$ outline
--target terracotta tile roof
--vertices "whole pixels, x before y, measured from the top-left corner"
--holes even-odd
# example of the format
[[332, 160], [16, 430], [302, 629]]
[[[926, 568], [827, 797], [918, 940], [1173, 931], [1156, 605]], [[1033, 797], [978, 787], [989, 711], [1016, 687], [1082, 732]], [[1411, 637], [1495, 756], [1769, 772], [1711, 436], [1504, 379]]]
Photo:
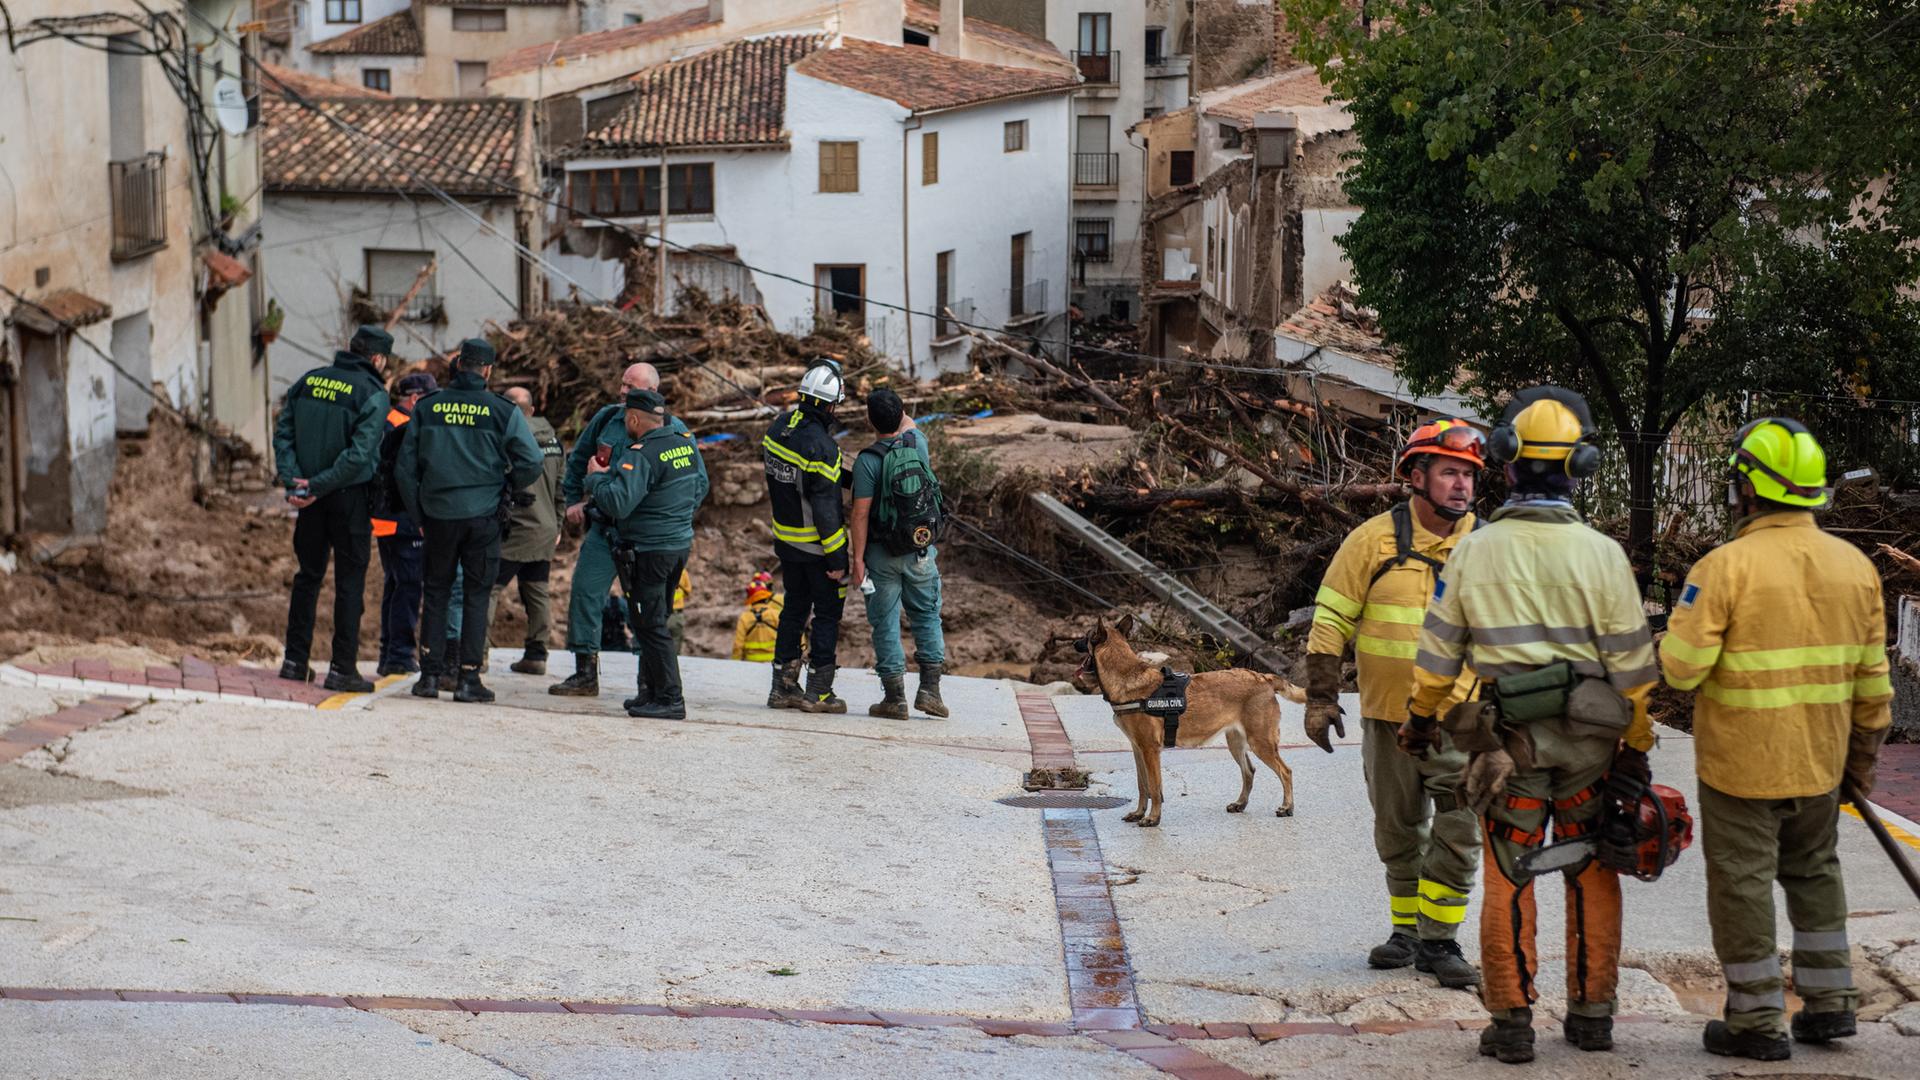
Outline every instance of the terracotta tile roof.
[[585, 137], [569, 156], [605, 149], [647, 146], [784, 145], [787, 136], [785, 126], [786, 68], [822, 47], [821, 35], [782, 35], [732, 43], [684, 59], [645, 70], [630, 79], [637, 96], [611, 120]]
[[1338, 283], [1300, 308], [1282, 322], [1277, 332], [1312, 345], [1325, 347], [1370, 364], [1390, 370], [1395, 368], [1395, 354], [1386, 345], [1370, 310], [1358, 307], [1354, 293], [1343, 285]]
[[710, 25], [708, 4], [642, 23], [589, 33], [522, 48], [505, 54], [489, 63], [489, 78], [534, 69], [549, 63], [560, 64], [590, 56], [642, 45]]
[[363, 86], [340, 82], [262, 61], [260, 67], [269, 77], [261, 80], [260, 85], [263, 94], [277, 98], [285, 96], [280, 91], [282, 86], [303, 97], [311, 99], [330, 98], [367, 98], [380, 99], [389, 98], [389, 94]]
[[[1060, 65], [1070, 66], [1072, 62], [1049, 41], [978, 17], [966, 16], [964, 23], [964, 32], [1003, 47], [1034, 54], [1036, 58], [1052, 61]], [[917, 30], [936, 35], [939, 27], [939, 4], [915, 0], [905, 0], [903, 22]]]
[[[455, 194], [500, 195], [502, 191], [486, 181], [523, 188], [521, 150], [525, 102], [512, 99], [332, 99], [318, 102], [318, 112], [275, 98], [266, 98], [261, 167], [268, 192], [359, 192], [424, 191], [428, 183]], [[340, 128], [329, 116], [380, 141], [371, 143]]]
[[893, 101], [917, 113], [978, 104], [1034, 92], [1064, 91], [1078, 84], [1078, 75], [1011, 67], [958, 59], [920, 47], [894, 46], [847, 38], [840, 48], [820, 50], [794, 66], [799, 73]]
[[1201, 111], [1208, 116], [1231, 121], [1243, 126], [1251, 125], [1257, 114], [1274, 109], [1298, 109], [1328, 105], [1330, 92], [1313, 67], [1303, 67], [1279, 75], [1253, 81], [1250, 89], [1202, 106]]
[[59, 289], [27, 302], [18, 303], [11, 312], [10, 321], [20, 322], [47, 333], [55, 332], [61, 329], [86, 325], [104, 320], [111, 315], [112, 309], [108, 303], [74, 289]]
[[395, 55], [418, 56], [425, 54], [422, 37], [411, 11], [407, 9], [331, 38], [308, 46], [309, 52], [320, 55]]

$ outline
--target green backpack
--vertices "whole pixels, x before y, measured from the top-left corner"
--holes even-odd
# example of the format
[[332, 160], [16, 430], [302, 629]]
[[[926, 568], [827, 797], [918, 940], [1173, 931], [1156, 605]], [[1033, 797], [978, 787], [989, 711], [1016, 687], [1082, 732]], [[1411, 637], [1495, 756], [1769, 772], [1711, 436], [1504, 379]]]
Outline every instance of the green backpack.
[[918, 449], [918, 432], [909, 431], [895, 438], [878, 441], [862, 453], [876, 453], [880, 459], [879, 477], [872, 503], [872, 537], [880, 541], [889, 553], [900, 556], [925, 552], [937, 542], [944, 530], [941, 494], [937, 478]]

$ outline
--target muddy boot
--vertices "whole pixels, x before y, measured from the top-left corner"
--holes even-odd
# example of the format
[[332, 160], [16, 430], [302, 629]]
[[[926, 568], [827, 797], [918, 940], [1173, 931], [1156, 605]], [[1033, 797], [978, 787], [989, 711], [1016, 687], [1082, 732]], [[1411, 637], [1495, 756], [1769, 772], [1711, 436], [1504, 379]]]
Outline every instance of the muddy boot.
[[1593, 1017], [1568, 1013], [1563, 1020], [1563, 1035], [1565, 1040], [1580, 1050], [1590, 1052], [1611, 1050], [1613, 1046], [1612, 1029], [1613, 1025], [1612, 1016]]
[[361, 677], [356, 667], [344, 667], [337, 669], [330, 669], [322, 687], [330, 691], [354, 693], [371, 693], [374, 688], [373, 683]]
[[523, 650], [523, 656], [517, 661], [510, 665], [510, 670], [516, 673], [542, 675], [546, 674], [546, 661], [549, 653], [544, 645], [530, 645]]
[[593, 654], [576, 653], [576, 671], [566, 679], [549, 687], [548, 693], [552, 695], [593, 697], [598, 695], [598, 656]]
[[1852, 1037], [1857, 1034], [1856, 1013], [1850, 1010], [1813, 1013], [1801, 1010], [1793, 1013], [1791, 1020], [1791, 1033], [1794, 1041], [1809, 1044], [1823, 1044], [1838, 1039]]
[[455, 701], [466, 703], [489, 703], [495, 700], [496, 694], [480, 682], [480, 668], [476, 666], [462, 666], [459, 673], [457, 687], [453, 695]]
[[1482, 1031], [1479, 1044], [1479, 1053], [1483, 1056], [1491, 1056], [1506, 1064], [1519, 1064], [1533, 1061], [1535, 1055], [1531, 1008], [1514, 1009], [1512, 1017], [1506, 1019], [1494, 1018], [1489, 1026]]
[[772, 685], [766, 707], [772, 709], [798, 709], [802, 707], [803, 696], [799, 682], [800, 660], [783, 664], [774, 664], [772, 670]]
[[1423, 941], [1419, 943], [1414, 967], [1418, 971], [1435, 975], [1440, 985], [1445, 988], [1464, 989], [1479, 986], [1480, 978], [1478, 970], [1465, 959], [1458, 943], [1451, 940]]
[[1703, 1046], [1710, 1053], [1721, 1056], [1741, 1057], [1759, 1061], [1778, 1061], [1791, 1059], [1791, 1044], [1786, 1036], [1759, 1031], [1734, 1032], [1723, 1019], [1708, 1021], [1703, 1033]]
[[874, 717], [902, 720], [909, 719], [909, 710], [905, 694], [903, 674], [881, 675], [883, 684], [884, 696], [882, 701], [869, 707], [868, 714]]
[[939, 663], [920, 663], [918, 688], [914, 702], [914, 707], [927, 714], [938, 718], [948, 718], [949, 712], [941, 697], [939, 684], [943, 666]]
[[1420, 943], [1416, 937], [1396, 930], [1386, 942], [1372, 948], [1368, 955], [1368, 966], [1377, 969], [1394, 969], [1406, 967], [1415, 962]]
[[837, 666], [823, 666], [810, 669], [805, 692], [800, 707], [802, 711], [815, 714], [843, 714], [847, 712], [846, 702], [833, 694], [833, 683]]

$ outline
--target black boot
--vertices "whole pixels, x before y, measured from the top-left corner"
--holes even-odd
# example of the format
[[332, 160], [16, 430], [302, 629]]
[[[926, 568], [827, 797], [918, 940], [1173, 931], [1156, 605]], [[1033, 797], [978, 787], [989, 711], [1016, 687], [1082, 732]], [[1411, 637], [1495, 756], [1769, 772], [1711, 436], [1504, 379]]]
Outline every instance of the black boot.
[[1759, 1061], [1778, 1061], [1791, 1059], [1791, 1041], [1785, 1036], [1756, 1031], [1735, 1032], [1722, 1020], [1708, 1021], [1703, 1033], [1703, 1046], [1710, 1053], [1721, 1056], [1741, 1057]]
[[461, 663], [462, 645], [459, 637], [452, 637], [447, 640], [440, 664], [441, 676], [440, 690], [450, 693], [457, 693], [459, 682], [458, 674]]
[[374, 691], [374, 684], [360, 676], [357, 670], [357, 666], [334, 668], [330, 665], [328, 674], [323, 684], [324, 689], [337, 692], [368, 693]]
[[424, 698], [437, 698], [440, 690], [440, 677], [429, 659], [410, 692], [414, 696]]
[[800, 661], [796, 660], [785, 664], [774, 664], [772, 670], [772, 685], [766, 707], [772, 709], [798, 709], [802, 707], [803, 696], [799, 682]]
[[799, 707], [803, 711], [814, 714], [845, 714], [847, 710], [846, 702], [833, 694], [833, 683], [837, 666], [816, 666], [809, 670], [805, 694]]
[[1812, 1013], [1802, 1009], [1792, 1014], [1790, 1027], [1793, 1041], [1810, 1044], [1823, 1044], [1838, 1039], [1852, 1037], [1857, 1034], [1856, 1013], [1851, 1010], [1846, 1010]]
[[685, 720], [684, 700], [678, 697], [670, 701], [649, 697], [648, 701], [626, 708], [630, 717], [670, 720]]
[[904, 688], [904, 675], [881, 675], [884, 695], [883, 700], [869, 707], [868, 714], [874, 717], [902, 720], [909, 718], [909, 711]]
[[655, 696], [646, 681], [643, 670], [638, 677], [636, 695], [623, 701], [623, 706], [631, 715], [635, 715], [633, 710], [644, 706], [653, 701]]
[[479, 666], [462, 666], [459, 672], [458, 684], [453, 696], [455, 701], [466, 703], [489, 703], [495, 701], [496, 695], [481, 683]]
[[311, 670], [307, 664], [289, 660], [284, 662], [278, 676], [281, 679], [305, 683], [313, 681], [313, 676]]
[[940, 687], [942, 664], [921, 662], [918, 666], [919, 674], [918, 687], [914, 703], [914, 707], [931, 716], [945, 719], [951, 714], [941, 698]]
[[1396, 929], [1387, 941], [1371, 949], [1368, 955], [1369, 966], [1376, 969], [1394, 969], [1406, 967], [1415, 963], [1418, 954], [1420, 943], [1414, 935]]
[[1433, 974], [1442, 987], [1460, 989], [1478, 986], [1480, 982], [1479, 972], [1465, 958], [1457, 942], [1450, 940], [1421, 940], [1419, 944], [1414, 966], [1417, 971]]
[[594, 697], [598, 695], [598, 656], [594, 654], [576, 653], [576, 671], [566, 679], [549, 687], [548, 693], [553, 695]]
[[418, 665], [410, 661], [400, 661], [384, 660], [377, 666], [377, 675], [381, 677], [398, 674], [410, 674], [419, 671]]
[[1512, 1018], [1504, 1019], [1495, 1018], [1489, 1026], [1482, 1031], [1479, 1044], [1479, 1053], [1484, 1056], [1492, 1056], [1502, 1063], [1517, 1064], [1531, 1062], [1535, 1055], [1531, 1008], [1514, 1009]]
[[1612, 1028], [1613, 1024], [1612, 1017], [1594, 1017], [1568, 1013], [1563, 1020], [1563, 1034], [1565, 1041], [1586, 1052], [1607, 1051], [1613, 1048]]
[[510, 665], [510, 670], [516, 673], [539, 675], [545, 675], [548, 650], [544, 644], [528, 644], [523, 651], [521, 659]]

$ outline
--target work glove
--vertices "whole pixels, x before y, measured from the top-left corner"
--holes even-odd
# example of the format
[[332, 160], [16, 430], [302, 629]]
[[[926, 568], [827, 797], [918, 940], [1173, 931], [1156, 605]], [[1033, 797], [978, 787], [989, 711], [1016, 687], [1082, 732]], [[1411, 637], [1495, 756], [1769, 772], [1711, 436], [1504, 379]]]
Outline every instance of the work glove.
[[1877, 755], [1889, 729], [1883, 728], [1875, 731], [1867, 732], [1855, 730], [1850, 733], [1844, 775], [1851, 789], [1850, 799], [1864, 799], [1871, 794], [1876, 785]]
[[1307, 705], [1305, 719], [1305, 730], [1309, 739], [1328, 753], [1334, 750], [1327, 733], [1330, 728], [1342, 738], [1346, 737], [1338, 695], [1340, 680], [1340, 657], [1334, 654], [1310, 653], [1306, 658], [1307, 686]]
[[1473, 755], [1464, 769], [1457, 794], [1460, 804], [1477, 815], [1484, 816], [1496, 798], [1504, 793], [1508, 780], [1515, 770], [1515, 762], [1505, 750], [1496, 750]]
[[[1401, 750], [1417, 758], [1424, 759], [1439, 740], [1439, 732], [1436, 718], [1410, 712], [1408, 719], [1397, 730], [1397, 743]], [[1512, 765], [1509, 758], [1509, 770]]]
[[1616, 755], [1605, 780], [1605, 793], [1618, 804], [1631, 807], [1637, 803], [1650, 785], [1651, 777], [1650, 763], [1646, 752], [1630, 747], [1623, 747]]

